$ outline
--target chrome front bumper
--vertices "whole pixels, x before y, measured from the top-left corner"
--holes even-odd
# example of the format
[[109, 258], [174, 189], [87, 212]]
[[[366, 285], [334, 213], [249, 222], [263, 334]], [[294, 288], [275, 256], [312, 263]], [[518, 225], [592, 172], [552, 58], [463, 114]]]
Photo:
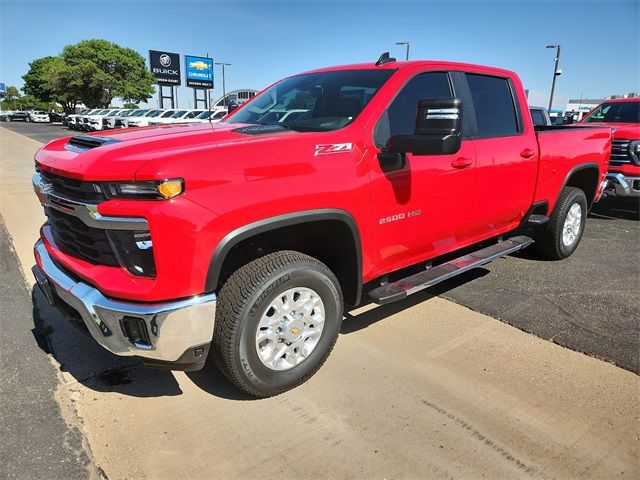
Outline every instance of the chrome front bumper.
[[[150, 365], [185, 370], [194, 370], [202, 367], [206, 359], [213, 333], [216, 305], [216, 297], [214, 293], [195, 296], [188, 299], [162, 303], [146, 304], [109, 299], [93, 287], [70, 276], [53, 261], [42, 241], [38, 240], [34, 248], [37, 265], [33, 268], [35, 277], [49, 301], [55, 305], [59, 299], [78, 313], [93, 338], [106, 349], [117, 355], [138, 357]], [[126, 334], [123, 322], [124, 317], [132, 317], [143, 321], [147, 331], [149, 343], [133, 342]]]
[[609, 185], [606, 190], [606, 193], [610, 195], [632, 197], [640, 197], [640, 177], [634, 177], [626, 176], [620, 173], [609, 173], [605, 176], [609, 182]]

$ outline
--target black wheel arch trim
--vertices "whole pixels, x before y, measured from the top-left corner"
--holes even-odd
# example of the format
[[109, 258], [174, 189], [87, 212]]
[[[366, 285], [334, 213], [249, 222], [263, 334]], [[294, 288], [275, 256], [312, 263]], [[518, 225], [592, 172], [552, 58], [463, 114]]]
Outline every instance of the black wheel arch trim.
[[233, 247], [243, 241], [257, 235], [280, 228], [308, 222], [332, 220], [342, 222], [348, 227], [353, 237], [355, 247], [357, 271], [355, 305], [359, 304], [362, 293], [362, 246], [359, 231], [355, 220], [349, 212], [339, 209], [315, 209], [288, 213], [263, 219], [240, 227], [225, 235], [215, 248], [209, 264], [205, 285], [205, 292], [215, 291], [225, 259]]
[[594, 202], [595, 195], [597, 195], [599, 179], [600, 179], [600, 168], [598, 164], [594, 162], [590, 162], [586, 163], [580, 164], [571, 169], [567, 174], [561, 188], [558, 193], [554, 206], [554, 210], [560, 196], [562, 192], [567, 186], [572, 176], [579, 171], [589, 169], [595, 169], [597, 173], [596, 185], [595, 186], [594, 198], [587, 198], [588, 206], [588, 210]]

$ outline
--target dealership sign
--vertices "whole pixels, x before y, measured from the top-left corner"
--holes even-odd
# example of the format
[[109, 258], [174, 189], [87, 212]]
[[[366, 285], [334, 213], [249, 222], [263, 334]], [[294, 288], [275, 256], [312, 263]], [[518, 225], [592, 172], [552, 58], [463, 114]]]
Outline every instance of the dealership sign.
[[151, 72], [154, 74], [157, 83], [161, 85], [181, 85], [181, 81], [180, 58], [179, 54], [160, 51], [149, 50]]
[[188, 87], [210, 89], [214, 87], [213, 70], [213, 59], [204, 57], [186, 55], [185, 58], [186, 80], [186, 86]]

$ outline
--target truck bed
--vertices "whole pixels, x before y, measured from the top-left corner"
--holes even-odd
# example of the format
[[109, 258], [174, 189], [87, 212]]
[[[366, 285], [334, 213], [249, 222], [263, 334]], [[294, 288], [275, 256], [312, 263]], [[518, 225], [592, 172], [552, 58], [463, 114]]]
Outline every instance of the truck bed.
[[[612, 134], [611, 128], [605, 127], [589, 127], [577, 125], [563, 125], [561, 126], [536, 126], [535, 130], [540, 154], [537, 186], [534, 198], [534, 202], [548, 201], [548, 211], [552, 212], [558, 194], [566, 183], [570, 174], [581, 169], [588, 170], [594, 175], [598, 175], [598, 186], [605, 180], [610, 154]], [[595, 192], [586, 192], [590, 203], [598, 199], [600, 193], [597, 188]]]

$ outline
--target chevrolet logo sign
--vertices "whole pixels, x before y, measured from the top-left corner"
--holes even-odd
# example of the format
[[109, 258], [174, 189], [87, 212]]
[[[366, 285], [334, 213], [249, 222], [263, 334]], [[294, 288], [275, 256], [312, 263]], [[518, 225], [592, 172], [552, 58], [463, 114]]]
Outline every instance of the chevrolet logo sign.
[[194, 68], [198, 70], [205, 70], [209, 68], [209, 65], [205, 62], [201, 61], [197, 61], [195, 62], [190, 62], [189, 65], [190, 68]]

